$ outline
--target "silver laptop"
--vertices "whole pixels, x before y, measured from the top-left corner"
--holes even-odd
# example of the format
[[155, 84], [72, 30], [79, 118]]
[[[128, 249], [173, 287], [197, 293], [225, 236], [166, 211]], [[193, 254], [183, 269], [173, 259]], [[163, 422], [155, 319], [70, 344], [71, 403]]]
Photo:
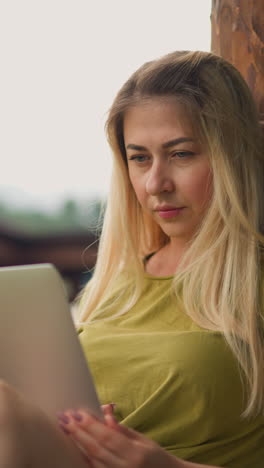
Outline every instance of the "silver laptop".
[[40, 407], [51, 415], [69, 408], [76, 409], [80, 407], [85, 407], [91, 410], [97, 417], [102, 418], [100, 405], [89, 369], [78, 339], [73, 322], [62, 279], [56, 269], [51, 264], [40, 264], [18, 267], [8, 267], [0, 268], [0, 378], [5, 380], [16, 388], [30, 401]]

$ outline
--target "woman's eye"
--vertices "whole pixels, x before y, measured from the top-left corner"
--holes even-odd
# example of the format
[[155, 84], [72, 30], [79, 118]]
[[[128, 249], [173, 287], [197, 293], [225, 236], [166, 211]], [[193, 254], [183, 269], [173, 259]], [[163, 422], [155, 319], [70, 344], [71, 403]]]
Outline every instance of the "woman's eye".
[[180, 158], [181, 159], [182, 159], [193, 156], [194, 154], [193, 152], [187, 151], [178, 151], [174, 153], [173, 152], [172, 156], [176, 156]]
[[134, 160], [140, 163], [142, 163], [146, 161], [147, 160], [147, 156], [145, 155], [135, 155], [133, 156], [129, 157], [131, 158], [127, 158], [131, 161]]
[[[175, 157], [179, 159], [186, 159], [191, 157], [194, 156], [194, 153], [190, 151], [177, 151], [173, 153], [172, 152], [171, 157]], [[149, 156], [147, 155], [133, 155], [128, 158], [129, 161], [135, 161], [140, 164], [142, 164], [148, 161], [149, 160]]]

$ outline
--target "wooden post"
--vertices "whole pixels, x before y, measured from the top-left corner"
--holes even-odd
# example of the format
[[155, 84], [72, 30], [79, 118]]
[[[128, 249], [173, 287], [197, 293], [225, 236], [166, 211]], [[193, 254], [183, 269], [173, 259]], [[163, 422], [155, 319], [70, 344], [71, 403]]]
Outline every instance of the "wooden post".
[[252, 92], [256, 102], [260, 117], [261, 124], [264, 126], [264, 0], [212, 0], [212, 4], [211, 23], [212, 27], [211, 44], [211, 51], [221, 56], [233, 64], [241, 73], [248, 84]]

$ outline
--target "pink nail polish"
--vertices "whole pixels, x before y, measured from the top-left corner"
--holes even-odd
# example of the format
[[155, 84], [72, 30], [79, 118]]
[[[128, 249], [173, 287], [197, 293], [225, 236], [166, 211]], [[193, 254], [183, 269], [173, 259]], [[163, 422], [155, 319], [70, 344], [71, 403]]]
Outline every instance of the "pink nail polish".
[[82, 415], [76, 411], [73, 411], [72, 414], [73, 418], [78, 422], [82, 421], [83, 419]]
[[59, 420], [60, 421], [65, 424], [68, 424], [70, 421], [68, 417], [63, 413], [57, 413], [57, 416]]

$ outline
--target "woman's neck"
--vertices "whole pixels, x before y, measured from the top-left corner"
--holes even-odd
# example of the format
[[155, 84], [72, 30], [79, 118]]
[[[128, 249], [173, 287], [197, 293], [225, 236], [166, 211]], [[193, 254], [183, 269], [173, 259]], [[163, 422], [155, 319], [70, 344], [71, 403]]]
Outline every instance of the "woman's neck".
[[175, 246], [169, 243], [163, 247], [159, 250], [146, 261], [145, 266], [145, 272], [153, 276], [170, 276], [174, 274], [177, 270], [178, 265], [186, 248], [180, 248], [176, 249]]

